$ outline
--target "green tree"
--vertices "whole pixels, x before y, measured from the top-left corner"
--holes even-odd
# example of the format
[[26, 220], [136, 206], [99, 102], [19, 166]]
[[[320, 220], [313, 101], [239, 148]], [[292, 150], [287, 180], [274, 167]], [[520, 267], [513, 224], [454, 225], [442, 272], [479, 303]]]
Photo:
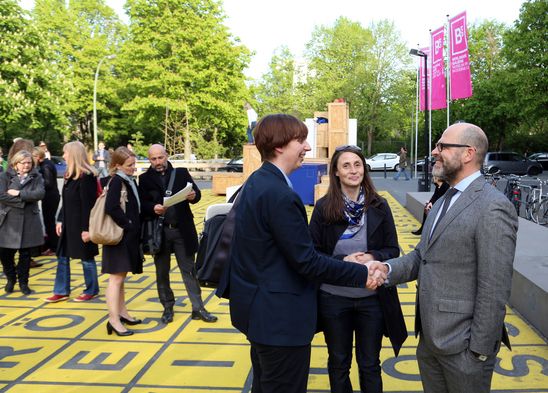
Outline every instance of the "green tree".
[[0, 131], [3, 144], [6, 148], [14, 137], [26, 137], [32, 139], [56, 139], [56, 132], [63, 130], [67, 127], [65, 114], [62, 107], [62, 96], [63, 86], [60, 74], [54, 65], [48, 61], [48, 54], [51, 52], [42, 35], [33, 25], [26, 15], [14, 0], [5, 0], [0, 3]]
[[215, 141], [217, 148], [208, 150], [213, 156], [220, 146], [228, 147], [241, 145], [244, 139], [246, 120], [243, 105], [247, 94], [243, 72], [249, 60], [249, 52], [231, 36], [222, 22], [225, 18], [219, 2], [214, 0], [130, 0], [125, 4], [130, 20], [130, 35], [124, 46], [119, 60], [121, 81], [124, 87], [121, 92], [121, 99], [126, 103], [122, 106], [129, 119], [128, 132], [141, 129], [147, 141], [165, 141], [170, 154], [184, 149], [186, 157], [190, 158], [192, 140]]
[[345, 18], [339, 18], [333, 27], [320, 27], [315, 30], [311, 40], [307, 45], [307, 57], [309, 61], [309, 71], [306, 89], [311, 92], [308, 109], [324, 108], [325, 104], [338, 97], [343, 97], [350, 102], [350, 116], [358, 119], [358, 140], [366, 140], [368, 155], [372, 151], [374, 138], [399, 137], [406, 133], [411, 116], [413, 104], [413, 83], [406, 69], [410, 60], [405, 46], [393, 23], [385, 20], [372, 24], [370, 28], [364, 28], [358, 23]]
[[547, 72], [548, 62], [548, 51], [546, 43], [548, 39], [548, 2], [544, 0], [530, 0], [523, 3], [520, 12], [519, 19], [515, 22], [514, 27], [507, 32], [504, 38], [504, 47], [503, 51], [509, 63], [508, 75], [512, 89], [510, 99], [519, 116], [519, 125], [512, 137], [513, 143], [521, 141], [523, 149], [548, 149], [548, 94], [548, 76]]
[[255, 96], [257, 103], [258, 112], [262, 116], [274, 113], [287, 113], [295, 116], [299, 118], [303, 118], [312, 114], [303, 113], [302, 109], [302, 74], [297, 66], [293, 55], [288, 48], [284, 46], [278, 49], [273, 56], [270, 62], [269, 71], [263, 75], [256, 88]]
[[[92, 120], [94, 77], [99, 61], [108, 55], [116, 54], [125, 34], [126, 28], [112, 9], [106, 5], [104, 0], [73, 0], [69, 2], [62, 0], [36, 0], [33, 15], [38, 29], [43, 32], [50, 46], [55, 49], [49, 57], [50, 62], [56, 64], [62, 73], [65, 86], [63, 93], [65, 107], [71, 126], [67, 137], [80, 139], [89, 143], [93, 137], [93, 127]], [[105, 130], [104, 138], [108, 139], [117, 128], [115, 119], [118, 115], [120, 106], [116, 94], [117, 86], [112, 67], [113, 62], [105, 62], [101, 69], [97, 92], [97, 103], [98, 121]]]

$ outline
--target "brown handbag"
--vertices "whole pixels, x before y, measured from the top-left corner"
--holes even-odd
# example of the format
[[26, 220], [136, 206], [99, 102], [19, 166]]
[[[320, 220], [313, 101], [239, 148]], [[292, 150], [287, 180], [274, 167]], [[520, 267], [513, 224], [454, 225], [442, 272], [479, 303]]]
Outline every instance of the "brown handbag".
[[[123, 234], [123, 228], [117, 225], [110, 215], [105, 213], [105, 209], [106, 197], [108, 192], [110, 181], [109, 182], [97, 199], [94, 206], [91, 211], [89, 222], [89, 232], [91, 240], [94, 243], [104, 245], [117, 245], [122, 240]], [[125, 207], [127, 200], [127, 190], [125, 185], [123, 182], [120, 199], [120, 206], [125, 213]]]

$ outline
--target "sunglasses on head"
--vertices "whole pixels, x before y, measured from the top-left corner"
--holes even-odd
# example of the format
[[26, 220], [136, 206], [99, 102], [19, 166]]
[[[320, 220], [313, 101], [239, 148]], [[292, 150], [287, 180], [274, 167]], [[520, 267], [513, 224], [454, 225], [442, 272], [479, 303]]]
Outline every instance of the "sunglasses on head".
[[362, 151], [360, 147], [355, 145], [351, 145], [347, 144], [348, 145], [343, 145], [336, 147], [335, 151], [337, 152], [346, 151], [356, 151], [360, 152]]

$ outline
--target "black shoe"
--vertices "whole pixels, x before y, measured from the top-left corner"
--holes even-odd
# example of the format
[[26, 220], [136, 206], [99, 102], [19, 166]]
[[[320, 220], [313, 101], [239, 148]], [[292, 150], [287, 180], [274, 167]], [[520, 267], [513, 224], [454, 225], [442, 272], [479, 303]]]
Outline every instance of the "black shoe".
[[15, 281], [8, 280], [5, 287], [5, 292], [8, 293], [12, 293], [14, 290]]
[[123, 332], [121, 332], [115, 329], [110, 323], [108, 321], [106, 327], [108, 335], [111, 335], [113, 331], [114, 332], [115, 332], [117, 336], [129, 336], [134, 334], [134, 332], [130, 330], [127, 330]]
[[173, 320], [174, 315], [173, 308], [165, 308], [161, 318], [162, 322], [165, 324], [172, 322]]
[[202, 309], [194, 311], [192, 311], [192, 319], [195, 320], [200, 320], [200, 319], [205, 322], [212, 323], [217, 321], [218, 319], [217, 317], [211, 314], [204, 308], [202, 308]]
[[36, 262], [34, 259], [31, 259], [29, 267], [31, 268], [35, 268], [43, 266], [43, 263]]
[[422, 228], [418, 228], [420, 229], [410, 232], [414, 235], [421, 235], [422, 233]]
[[26, 295], [30, 295], [32, 292], [28, 285], [29, 284], [24, 284], [20, 283], [20, 288], [22, 293]]
[[143, 323], [141, 319], [136, 319], [130, 320], [122, 316], [120, 316], [120, 321], [128, 325], [135, 325]]

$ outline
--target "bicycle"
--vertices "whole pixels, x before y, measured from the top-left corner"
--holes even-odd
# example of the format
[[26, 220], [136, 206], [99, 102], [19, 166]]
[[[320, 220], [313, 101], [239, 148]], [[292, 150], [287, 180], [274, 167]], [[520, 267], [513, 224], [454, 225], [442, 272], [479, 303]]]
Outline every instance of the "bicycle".
[[521, 177], [516, 175], [507, 175], [507, 181], [505, 189], [504, 194], [513, 204], [518, 216], [520, 215], [520, 210], [522, 201], [521, 198], [522, 193], [520, 188], [521, 182]]
[[543, 193], [543, 186], [548, 185], [548, 181], [544, 181], [537, 179], [538, 184], [531, 187], [531, 192], [528, 194], [526, 204], [526, 212], [529, 219], [538, 224], [543, 225], [548, 225], [548, 194]]

